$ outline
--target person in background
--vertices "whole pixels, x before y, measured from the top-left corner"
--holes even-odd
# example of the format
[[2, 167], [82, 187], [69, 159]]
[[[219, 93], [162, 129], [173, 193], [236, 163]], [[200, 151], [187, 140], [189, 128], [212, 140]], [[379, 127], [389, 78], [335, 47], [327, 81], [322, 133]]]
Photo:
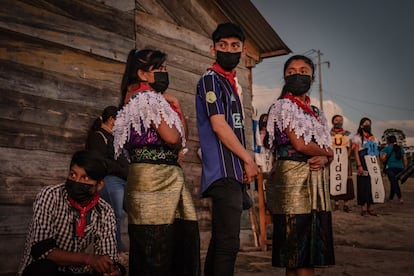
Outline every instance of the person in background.
[[403, 147], [397, 144], [396, 136], [392, 135], [387, 137], [387, 145], [381, 152], [380, 158], [386, 168], [385, 171], [387, 175], [390, 182], [390, 191], [389, 200], [393, 200], [395, 193], [397, 196], [401, 204], [404, 202], [402, 196], [401, 191], [398, 180], [397, 181], [396, 175], [402, 171], [407, 168], [407, 158]]
[[201, 196], [212, 199], [212, 234], [205, 262], [204, 271], [205, 275], [233, 275], [236, 258], [240, 245], [240, 224], [243, 205], [243, 192], [246, 188], [244, 183], [249, 183], [253, 181], [258, 172], [258, 168], [250, 154], [246, 149], [242, 105], [236, 79], [236, 68], [244, 51], [245, 34], [238, 24], [230, 23], [223, 23], [218, 25], [212, 36], [213, 43], [210, 47], [210, 54], [217, 60], [202, 76], [198, 82], [195, 100], [197, 117], [197, 125], [200, 143], [202, 163]]
[[372, 207], [373, 203], [371, 184], [370, 176], [369, 176], [364, 156], [368, 154], [368, 150], [372, 151], [371, 155], [379, 155], [375, 152], [378, 152], [378, 143], [372, 133], [371, 124], [371, 120], [365, 117], [360, 120], [358, 129], [356, 135], [353, 136], [354, 153], [357, 169], [357, 201], [361, 208], [361, 216], [377, 216]]
[[126, 152], [130, 161], [126, 190], [126, 205], [128, 216], [128, 230], [130, 242], [129, 267], [129, 275], [200, 275], [200, 245], [198, 223], [195, 209], [190, 191], [185, 182], [183, 171], [179, 163], [179, 152], [185, 144], [187, 131], [185, 119], [180, 103], [177, 98], [165, 92], [169, 84], [169, 80], [166, 64], [167, 55], [161, 51], [150, 49], [137, 50], [133, 49], [129, 53], [122, 82], [121, 89], [122, 109], [118, 112], [114, 128], [114, 141], [115, 153], [117, 157]]
[[300, 276], [315, 275], [315, 266], [335, 265], [333, 240], [332, 219], [327, 176], [328, 165], [333, 155], [331, 138], [327, 122], [323, 112], [310, 104], [308, 92], [314, 79], [314, 64], [308, 57], [301, 55], [294, 55], [285, 62], [284, 71], [285, 84], [279, 97], [270, 107], [267, 126], [267, 130], [269, 134], [269, 145], [274, 151], [276, 160], [268, 180], [267, 191], [267, 206], [272, 214], [273, 226], [272, 265], [276, 267], [285, 267], [287, 276]]
[[114, 154], [114, 148], [113, 144], [114, 138], [112, 130], [115, 123], [116, 117], [118, 110], [117, 106], [107, 106], [103, 111], [100, 117], [96, 119], [91, 128], [86, 143], [86, 149], [92, 151], [93, 151], [103, 159], [108, 169], [108, 174], [104, 179], [105, 184], [100, 193], [101, 197], [111, 205], [114, 210], [116, 218], [116, 230], [117, 246], [120, 257], [123, 262], [127, 255], [123, 252], [123, 247], [121, 239], [121, 225], [124, 206], [124, 195], [125, 187], [128, 171], [128, 163], [127, 159], [123, 157], [115, 161]]
[[257, 164], [261, 169], [265, 179], [267, 178], [267, 175], [270, 171], [272, 167], [273, 163], [273, 155], [270, 149], [264, 143], [265, 138], [266, 134], [266, 129], [268, 117], [268, 114], [265, 113], [260, 115], [258, 124], [258, 128], [256, 132], [256, 136], [257, 150], [258, 152], [255, 153], [255, 160]]
[[343, 115], [334, 115], [331, 121], [332, 125], [331, 134], [332, 137], [339, 135], [345, 139], [346, 139], [346, 145], [348, 160], [348, 169], [347, 167], [348, 176], [346, 184], [346, 193], [341, 195], [333, 196], [330, 198], [334, 200], [334, 210], [339, 210], [339, 201], [343, 199], [343, 210], [347, 213], [351, 211], [349, 205], [349, 200], [355, 199], [354, 190], [354, 186], [352, 178], [352, 169], [350, 157], [352, 152], [352, 146], [350, 134], [352, 134], [348, 131], [343, 129]]
[[102, 160], [92, 152], [83, 150], [74, 153], [71, 160], [69, 173], [65, 183], [46, 187], [37, 195], [33, 205], [33, 215], [26, 241], [24, 253], [18, 275], [28, 276], [49, 275], [49, 276], [58, 275], [66, 276], [73, 275], [125, 275], [126, 270], [118, 261], [115, 231], [116, 224], [113, 210], [109, 204], [99, 197], [99, 192], [104, 186], [103, 179], [107, 173], [106, 168]]

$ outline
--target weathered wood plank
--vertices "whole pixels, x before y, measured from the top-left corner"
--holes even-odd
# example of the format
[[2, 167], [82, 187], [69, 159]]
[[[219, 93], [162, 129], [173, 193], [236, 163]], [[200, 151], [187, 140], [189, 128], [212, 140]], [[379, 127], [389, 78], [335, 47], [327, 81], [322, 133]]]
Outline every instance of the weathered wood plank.
[[1, 246], [0, 259], [0, 266], [2, 270], [1, 275], [15, 275], [23, 253], [25, 239], [32, 214], [32, 206], [3, 205], [0, 205], [0, 242]]
[[[95, 54], [111, 59], [123, 62], [126, 58], [129, 51], [135, 44], [133, 37], [129, 38], [113, 32], [109, 32], [78, 20], [67, 17], [18, 1], [9, 1], [6, 8], [0, 10], [0, 28], [21, 33], [66, 46], [84, 51], [88, 53]], [[131, 19], [124, 24], [133, 24], [133, 19]]]
[[[169, 66], [167, 62], [167, 64], [170, 78], [170, 82], [169, 89], [170, 89], [186, 93], [191, 95], [195, 95], [196, 87], [198, 81], [200, 77], [200, 75], [199, 74], [195, 74], [191, 72], [185, 71], [172, 66]], [[194, 100], [190, 103], [194, 104]]]
[[[145, 31], [151, 36], [162, 41], [162, 43], [169, 43], [191, 51], [196, 52], [202, 55], [209, 56], [209, 47], [211, 43], [210, 39], [207, 37], [185, 28], [176, 25], [169, 22], [163, 20], [152, 15], [137, 11], [136, 16], [136, 22], [138, 27], [137, 32]], [[137, 35], [137, 41], [139, 41], [139, 37]]]
[[[68, 171], [71, 154], [42, 151], [40, 150], [18, 149], [0, 147], [0, 158], [2, 166], [0, 168], [0, 173], [8, 176], [25, 177], [35, 179], [37, 178], [42, 179], [59, 179], [66, 178]], [[19, 187], [22, 191], [25, 186], [24, 186]]]
[[[180, 22], [182, 26], [184, 26], [189, 29], [194, 31], [197, 30], [193, 28], [193, 25], [197, 25], [197, 28], [201, 28], [200, 34], [204, 35], [210, 38], [212, 33], [217, 26], [217, 21], [212, 18], [211, 13], [210, 15], [211, 10], [205, 10], [199, 2], [206, 2], [206, 1], [182, 0], [174, 0], [178, 3], [183, 6], [184, 9], [193, 17], [192, 24], [185, 24]], [[170, 0], [162, 0], [165, 2]], [[207, 1], [208, 3], [212, 1]]]
[[27, 232], [27, 227], [32, 215], [32, 206], [0, 205], [0, 236], [16, 236], [21, 235], [25, 236]]
[[[171, 0], [162, 0], [158, 1], [165, 7], [165, 9], [169, 14], [171, 18], [173, 18], [176, 24], [177, 25], [202, 34], [206, 31], [199, 25], [199, 23], [195, 19], [194, 15], [188, 12], [187, 8], [185, 7], [193, 5], [189, 1]], [[208, 32], [204, 34], [209, 35]]]
[[124, 67], [124, 63], [100, 57], [42, 40], [27, 36], [8, 32], [0, 28], [0, 55], [1, 59], [12, 61], [21, 64], [38, 68], [43, 71], [50, 71], [55, 72], [75, 78], [88, 80], [97, 83], [106, 83], [119, 84], [122, 78]]
[[72, 154], [65, 154], [35, 150], [17, 149], [0, 147], [0, 162], [3, 166], [0, 166], [0, 201], [3, 204], [30, 204], [36, 194], [43, 186], [52, 184], [60, 183], [67, 177], [70, 159]]
[[119, 87], [119, 83], [102, 82], [69, 76], [62, 74], [43, 70], [30, 66], [0, 59], [0, 77], [1, 89], [13, 91], [51, 99], [74, 103], [83, 105], [87, 107], [91, 107], [101, 109], [108, 105], [118, 105], [120, 96]]
[[[0, 173], [0, 175], [2, 182], [0, 182], [0, 200], [1, 204], [21, 204], [26, 205], [32, 203], [36, 195], [44, 186], [57, 184], [58, 183], [62, 183], [68, 174], [68, 170], [61, 178], [57, 179], [58, 178], [53, 179], [42, 177], [32, 177], [31, 175], [19, 176], [11, 176]], [[39, 160], [36, 162], [40, 162], [43, 160]], [[3, 160], [0, 161], [4, 162]]]
[[32, 150], [42, 150], [46, 151], [70, 154], [84, 146], [87, 134], [86, 130], [83, 131], [74, 129], [69, 130], [61, 127], [55, 127], [9, 119], [0, 118], [0, 147], [5, 147]]
[[63, 129], [72, 130], [84, 131], [89, 128], [92, 118], [95, 118], [99, 116], [101, 111], [93, 108], [86, 108], [82, 105], [76, 103], [72, 103], [40, 97], [2, 89], [0, 88], [2, 96], [2, 100], [0, 103], [0, 118], [7, 119], [36, 124], [39, 126], [50, 126], [59, 127]]
[[135, 0], [121, 0], [123, 1], [117, 0], [93, 0], [96, 2], [101, 3], [107, 6], [117, 9], [121, 11], [130, 11], [134, 9], [135, 9]]
[[[41, 3], [39, 6], [32, 0], [19, 0], [21, 1], [59, 15], [73, 19], [112, 33], [117, 34], [123, 37], [131, 39], [135, 39], [134, 30], [134, 12], [135, 6], [133, 0], [122, 0], [118, 5], [119, 7], [130, 8], [123, 11], [113, 8], [98, 1], [92, 0], [37, 0], [36, 2]], [[47, 3], [49, 4], [50, 9], [46, 8], [42, 3]]]
[[[167, 53], [168, 57], [167, 61], [167, 65], [171, 65], [184, 70], [200, 75], [205, 72], [206, 68], [212, 64], [214, 60], [206, 52], [203, 56], [199, 53], [191, 50], [186, 47], [182, 48], [182, 42], [180, 45], [174, 44], [174, 41], [166, 40], [166, 41], [161, 37], [157, 37], [153, 35], [147, 30], [141, 27], [138, 31], [137, 49], [147, 48], [151, 48], [160, 50]], [[207, 43], [206, 46], [210, 46]]]
[[[164, 6], [160, 5], [159, 1], [155, 0], [136, 0], [136, 11], [139, 11], [147, 14], [154, 15], [158, 18], [162, 18], [162, 19], [171, 23], [174, 23], [174, 20], [167, 11], [166, 11]], [[139, 28], [139, 25], [136, 27]]]

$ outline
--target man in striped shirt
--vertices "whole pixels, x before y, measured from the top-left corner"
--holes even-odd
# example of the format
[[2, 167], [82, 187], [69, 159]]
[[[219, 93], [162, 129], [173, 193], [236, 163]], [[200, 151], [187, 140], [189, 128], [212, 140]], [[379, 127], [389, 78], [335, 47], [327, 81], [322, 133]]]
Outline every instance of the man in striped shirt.
[[258, 168], [245, 146], [245, 140], [242, 105], [235, 77], [236, 73], [235, 69], [244, 50], [244, 44], [245, 36], [243, 30], [237, 25], [233, 23], [224, 23], [219, 25], [212, 35], [213, 44], [210, 48], [211, 55], [216, 58], [216, 62], [206, 72], [200, 79], [197, 86], [196, 100], [197, 124], [202, 156], [202, 166], [201, 197], [212, 197], [212, 236], [206, 258], [204, 271], [206, 275], [233, 275], [235, 262], [240, 243], [240, 222], [242, 210], [243, 183], [250, 183], [258, 173]]
[[116, 227], [114, 211], [109, 204], [99, 197], [99, 192], [104, 185], [103, 179], [107, 173], [106, 167], [102, 161], [87, 151], [79, 151], [74, 154], [70, 166], [70, 170], [66, 183], [46, 187], [37, 195], [33, 205], [33, 216], [26, 242], [24, 254], [19, 271], [19, 275], [125, 275], [125, 269], [118, 262], [116, 242]]

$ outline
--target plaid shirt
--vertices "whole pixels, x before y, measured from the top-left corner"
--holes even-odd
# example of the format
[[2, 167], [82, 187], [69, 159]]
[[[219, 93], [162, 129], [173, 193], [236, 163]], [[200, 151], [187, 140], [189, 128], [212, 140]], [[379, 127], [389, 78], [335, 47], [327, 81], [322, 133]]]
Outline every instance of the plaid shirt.
[[[77, 237], [75, 231], [75, 224], [79, 216], [79, 212], [73, 208], [67, 198], [67, 194], [64, 183], [59, 185], [49, 186], [43, 189], [37, 196], [33, 205], [33, 216], [26, 241], [24, 255], [19, 270], [20, 275], [23, 272], [24, 268], [35, 260], [46, 258], [50, 252], [57, 248], [67, 251], [91, 253], [99, 255], [109, 255], [114, 261], [118, 261], [116, 245], [116, 229], [115, 216], [112, 208], [101, 198], [97, 205], [88, 212], [84, 237]], [[77, 273], [90, 271], [90, 267], [83, 265], [74, 266], [60, 267], [59, 270], [68, 270]]]

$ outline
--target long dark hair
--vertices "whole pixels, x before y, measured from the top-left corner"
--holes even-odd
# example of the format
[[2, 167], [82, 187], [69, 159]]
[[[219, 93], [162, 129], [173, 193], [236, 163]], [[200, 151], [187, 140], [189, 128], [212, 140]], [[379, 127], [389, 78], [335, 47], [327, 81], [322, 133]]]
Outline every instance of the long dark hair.
[[[285, 76], [286, 71], [288, 67], [292, 61], [297, 60], [302, 60], [311, 67], [312, 71], [312, 75], [311, 77], [313, 81], [314, 77], [315, 66], [313, 62], [309, 57], [302, 55], [294, 55], [287, 60], [284, 65], [283, 74]], [[287, 92], [290, 92], [286, 89], [286, 85], [284, 85], [282, 89], [281, 93], [278, 99], [280, 99], [284, 97]]]
[[123, 107], [124, 100], [128, 90], [128, 86], [132, 84], [143, 82], [139, 78], [137, 73], [139, 69], [145, 71], [149, 71], [155, 69], [159, 69], [167, 59], [167, 55], [162, 52], [157, 50], [147, 49], [140, 50], [132, 49], [129, 53], [127, 60], [125, 69], [122, 80], [121, 87], [121, 92], [120, 107]]
[[90, 132], [93, 132], [99, 130], [101, 126], [101, 124], [107, 122], [109, 118], [111, 118], [116, 119], [117, 111], [118, 113], [118, 108], [115, 106], [107, 106], [103, 111], [100, 117], [96, 118], [90, 129]]
[[397, 160], [403, 159], [402, 158], [402, 151], [401, 146], [400, 146], [396, 143], [397, 141], [396, 137], [393, 135], [387, 137], [387, 143], [392, 144], [393, 144], [393, 148], [392, 152], [394, 152]]
[[[357, 132], [361, 138], [362, 143], [364, 139], [363, 131], [365, 131], [360, 127], [362, 126], [364, 122], [369, 121], [372, 126], [372, 123], [371, 119], [367, 118], [368, 117], [364, 117], [360, 120], [359, 125]], [[371, 135], [372, 135], [372, 133], [368, 133]]]
[[258, 123], [259, 127], [259, 131], [260, 130], [264, 127], [266, 128], [267, 122], [265, 124], [264, 120], [267, 116], [268, 118], [268, 114], [266, 113], [264, 113], [260, 115]]

